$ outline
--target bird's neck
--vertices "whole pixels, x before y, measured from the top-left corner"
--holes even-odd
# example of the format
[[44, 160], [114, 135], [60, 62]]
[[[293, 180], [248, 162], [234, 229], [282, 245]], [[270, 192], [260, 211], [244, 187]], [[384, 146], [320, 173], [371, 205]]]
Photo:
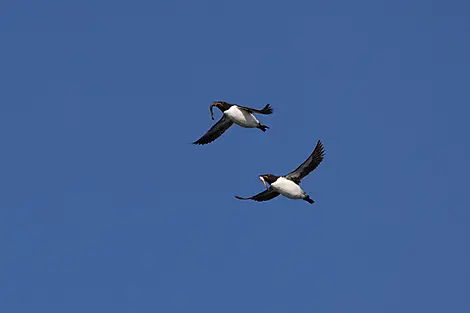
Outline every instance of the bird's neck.
[[223, 112], [229, 109], [231, 109], [229, 108], [233, 105], [232, 104], [226, 103], [222, 103], [218, 105], [218, 108]]
[[274, 183], [274, 182], [280, 177], [275, 175], [271, 175], [265, 178], [266, 182], [268, 182], [270, 184]]

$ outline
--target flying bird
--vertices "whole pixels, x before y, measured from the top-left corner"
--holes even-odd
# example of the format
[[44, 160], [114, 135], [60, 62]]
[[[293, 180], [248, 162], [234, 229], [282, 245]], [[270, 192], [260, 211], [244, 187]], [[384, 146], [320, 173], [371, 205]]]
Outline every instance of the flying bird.
[[213, 121], [214, 119], [213, 107], [215, 106], [223, 112], [222, 118], [215, 124], [199, 139], [192, 144], [202, 145], [207, 144], [212, 142], [224, 133], [227, 129], [231, 127], [233, 123], [245, 128], [257, 128], [265, 132], [269, 127], [260, 123], [254, 114], [263, 114], [268, 115], [274, 113], [272, 108], [269, 103], [261, 110], [240, 106], [236, 104], [232, 104], [222, 101], [213, 101], [210, 106], [211, 117]]
[[322, 161], [324, 157], [324, 148], [322, 142], [319, 140], [313, 152], [299, 167], [292, 172], [284, 176], [278, 176], [271, 174], [266, 174], [259, 177], [265, 186], [266, 190], [254, 196], [247, 198], [236, 196], [235, 197], [240, 200], [253, 200], [259, 202], [271, 200], [281, 194], [286, 197], [292, 199], [302, 199], [312, 204], [315, 202], [310, 197], [299, 185], [302, 179], [314, 170]]

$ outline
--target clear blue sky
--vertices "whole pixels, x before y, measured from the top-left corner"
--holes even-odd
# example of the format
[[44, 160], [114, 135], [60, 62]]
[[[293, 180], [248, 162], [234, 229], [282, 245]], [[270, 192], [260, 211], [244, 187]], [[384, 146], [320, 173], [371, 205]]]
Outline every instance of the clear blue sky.
[[[0, 3], [0, 248], [0, 312], [29, 312], [66, 313], [99, 312], [323, 312], [431, 312], [470, 312], [470, 203], [469, 199], [470, 7], [467, 1], [363, 1], [122, 1], [100, 0], [67, 1], [9, 0]], [[266, 173], [283, 174], [297, 167], [309, 154], [319, 138], [325, 143], [326, 160], [302, 184], [316, 204], [280, 198], [262, 204], [235, 200], [234, 195], [249, 196], [264, 189], [257, 175]], [[208, 105], [215, 99], [261, 108], [269, 102], [276, 114], [259, 118], [272, 128], [266, 132], [234, 128], [214, 143], [203, 147], [190, 145], [212, 125]]]

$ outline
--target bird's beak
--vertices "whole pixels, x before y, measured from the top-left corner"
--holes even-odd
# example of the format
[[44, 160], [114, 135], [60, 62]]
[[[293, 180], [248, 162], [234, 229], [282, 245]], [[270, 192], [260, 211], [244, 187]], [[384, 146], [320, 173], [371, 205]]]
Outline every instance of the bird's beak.
[[265, 179], [261, 176], [259, 177], [260, 179], [263, 183], [266, 188], [267, 190], [268, 188], [267, 184], [265, 180]]
[[217, 104], [211, 103], [210, 107], [210, 111], [212, 120], [214, 120], [213, 106], [217, 106], [215, 105]]

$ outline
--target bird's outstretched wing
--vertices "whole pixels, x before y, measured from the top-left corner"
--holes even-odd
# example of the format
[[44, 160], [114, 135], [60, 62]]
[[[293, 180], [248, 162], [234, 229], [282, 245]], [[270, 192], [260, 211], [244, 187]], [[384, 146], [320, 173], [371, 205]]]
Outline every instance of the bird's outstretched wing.
[[248, 198], [238, 197], [240, 196], [236, 196], [234, 197], [240, 200], [253, 200], [259, 202], [271, 200], [279, 195], [280, 194], [271, 187], [266, 190], [258, 194]]
[[250, 113], [255, 113], [268, 115], [273, 113], [273, 110], [269, 103], [263, 109], [259, 110], [247, 107], [245, 107], [237, 105], [239, 108], [244, 110]]
[[298, 183], [306, 176], [316, 168], [322, 161], [324, 157], [324, 148], [322, 142], [319, 140], [314, 150], [310, 156], [296, 169], [292, 172], [285, 176], [286, 178]]
[[210, 143], [216, 139], [224, 133], [233, 123], [227, 116], [223, 115], [223, 117], [206, 132], [201, 138], [194, 142], [192, 143], [198, 145], [202, 145]]

